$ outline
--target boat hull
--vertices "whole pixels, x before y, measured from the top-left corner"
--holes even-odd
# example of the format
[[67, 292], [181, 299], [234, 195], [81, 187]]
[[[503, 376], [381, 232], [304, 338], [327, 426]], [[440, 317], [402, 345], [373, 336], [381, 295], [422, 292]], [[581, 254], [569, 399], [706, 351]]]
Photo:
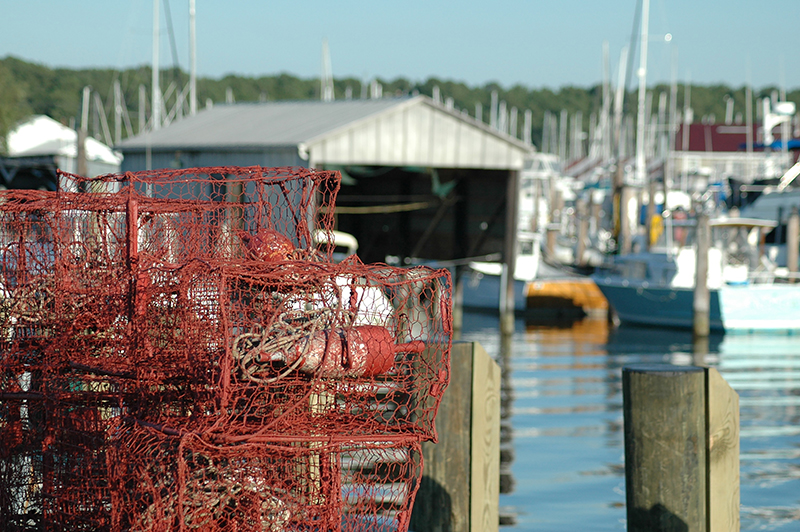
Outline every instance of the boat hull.
[[[595, 282], [605, 297], [621, 323], [636, 325], [661, 326], [680, 328], [693, 328], [693, 290], [672, 288], [651, 287], [640, 284], [620, 282], [594, 277]], [[710, 290], [710, 308], [709, 317], [711, 330], [724, 331], [718, 291]]]
[[[549, 317], [577, 317], [585, 315], [606, 315], [608, 303], [590, 278], [575, 278], [561, 279], [541, 279], [530, 281], [514, 280], [514, 308], [516, 313], [527, 315], [534, 318]], [[492, 312], [498, 312], [500, 306], [501, 276], [483, 273], [473, 272], [464, 278], [462, 297], [462, 307], [469, 309]]]
[[795, 333], [800, 332], [800, 284], [752, 284], [739, 286], [727, 286], [720, 289], [720, 302], [722, 309], [723, 322], [726, 332], [755, 333], [760, 332], [769, 333], [784, 332]]
[[[464, 308], [498, 312], [500, 307], [501, 276], [473, 272], [466, 276], [463, 283], [462, 304]], [[521, 280], [514, 280], [514, 304], [515, 312], [523, 312], [526, 308], [526, 282]]]

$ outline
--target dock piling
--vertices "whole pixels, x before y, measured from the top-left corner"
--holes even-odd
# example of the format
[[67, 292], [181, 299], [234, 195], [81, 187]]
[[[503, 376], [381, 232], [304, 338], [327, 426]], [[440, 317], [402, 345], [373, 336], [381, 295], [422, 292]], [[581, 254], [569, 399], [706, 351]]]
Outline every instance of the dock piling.
[[710, 330], [710, 295], [707, 283], [709, 260], [708, 255], [711, 242], [709, 214], [701, 211], [697, 216], [697, 237], [695, 282], [693, 306], [693, 332], [695, 338], [704, 338], [709, 336]]
[[455, 342], [451, 350], [451, 378], [440, 405], [436, 420], [439, 443], [425, 442], [422, 446], [424, 473], [411, 516], [410, 529], [416, 532], [496, 532], [499, 528], [500, 440], [500, 395], [501, 371], [499, 366], [477, 342]]
[[[798, 207], [794, 206], [791, 211], [787, 225], [787, 268], [790, 275], [798, 273], [798, 260], [800, 240], [800, 215], [798, 212]], [[797, 282], [796, 278], [792, 276], [792, 282]]]
[[628, 527], [629, 532], [659, 531], [664, 532], [726, 532], [739, 530], [739, 420], [738, 397], [715, 369], [694, 366], [636, 365], [623, 368], [623, 396], [626, 496]]

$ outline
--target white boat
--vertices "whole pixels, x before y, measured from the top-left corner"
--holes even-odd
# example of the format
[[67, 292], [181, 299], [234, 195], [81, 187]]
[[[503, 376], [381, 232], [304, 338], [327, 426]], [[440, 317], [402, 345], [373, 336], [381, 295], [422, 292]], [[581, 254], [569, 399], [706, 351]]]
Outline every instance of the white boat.
[[765, 247], [766, 252], [779, 267], [785, 267], [787, 263], [787, 224], [793, 209], [800, 206], [800, 188], [781, 189], [780, 187], [768, 187], [751, 203], [741, 209], [741, 215], [751, 218], [776, 221], [780, 229], [776, 229], [773, 236], [772, 242], [768, 241]]
[[[550, 205], [551, 191], [559, 189], [559, 197], [568, 202], [575, 200], [575, 179], [562, 174], [558, 155], [537, 152], [526, 162], [520, 178], [517, 219], [517, 244], [514, 274], [514, 307], [516, 312], [521, 313], [539, 309], [531, 309], [531, 300], [543, 294], [543, 283], [556, 280], [574, 282], [581, 286], [577, 289], [583, 292], [597, 291], [589, 279], [566, 266], [562, 266], [556, 261], [563, 255], [573, 256], [571, 248], [568, 253], [556, 254], [553, 261], [548, 261], [543, 255], [542, 250], [548, 227], [552, 227]], [[505, 285], [504, 265], [498, 261], [473, 261], [468, 264], [469, 271], [463, 284], [463, 307], [496, 312], [500, 307], [501, 287]], [[565, 308], [570, 308], [569, 290], [562, 290]], [[564, 218], [570, 216], [565, 212], [561, 212]], [[582, 306], [574, 310], [584, 311]]]
[[[800, 285], [778, 276], [775, 264], [762, 253], [762, 236], [774, 228], [777, 222], [748, 218], [719, 218], [711, 221], [713, 246], [709, 250], [708, 284], [710, 299], [710, 326], [712, 330], [727, 332], [800, 332]], [[683, 226], [667, 223], [666, 244], [648, 251], [616, 257], [611, 267], [597, 271], [592, 278], [607, 299], [619, 322], [628, 324], [691, 328], [693, 324], [693, 301], [696, 261], [696, 254], [693, 239], [694, 226]]]

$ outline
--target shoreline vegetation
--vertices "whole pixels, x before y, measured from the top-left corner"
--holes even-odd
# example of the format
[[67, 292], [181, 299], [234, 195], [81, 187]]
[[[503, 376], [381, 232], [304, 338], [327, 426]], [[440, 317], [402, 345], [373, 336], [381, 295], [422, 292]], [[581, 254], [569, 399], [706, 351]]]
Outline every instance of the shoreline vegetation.
[[[129, 117], [132, 133], [138, 132], [140, 91], [146, 95], [147, 117], [149, 112], [151, 68], [147, 65], [120, 70], [107, 68], [89, 69], [53, 68], [8, 56], [0, 60], [0, 154], [5, 153], [5, 136], [16, 124], [32, 115], [43, 114], [73, 128], [80, 120], [82, 90], [88, 85], [100, 96], [108, 122], [114, 118], [114, 85], [118, 80]], [[462, 82], [432, 78], [422, 81], [401, 78], [366, 80], [350, 78], [333, 78], [335, 100], [369, 98], [372, 91], [369, 85], [377, 81], [382, 97], [411, 95], [417, 93], [431, 96], [438, 91], [443, 101], [451, 98], [454, 108], [475, 117], [477, 103], [482, 109], [482, 120], [488, 123], [493, 91], [508, 109], [517, 108], [521, 114], [530, 109], [532, 117], [531, 139], [534, 145], [540, 146], [545, 113], [558, 115], [564, 111], [570, 116], [581, 113], [585, 130], [589, 125], [589, 117], [602, 111], [603, 83], [587, 87], [566, 86], [556, 89], [519, 86], [504, 87], [493, 81], [480, 86], [469, 86]], [[247, 102], [320, 99], [320, 78], [302, 79], [287, 72], [256, 77], [229, 75], [219, 78], [197, 77], [198, 108], [229, 102]], [[733, 98], [735, 115], [744, 116], [746, 87], [729, 87], [725, 85], [691, 85], [688, 91], [695, 121], [724, 122], [728, 98]], [[177, 68], [163, 68], [160, 73], [161, 85], [167, 108], [173, 106], [178, 95], [188, 84], [189, 74]], [[636, 85], [632, 82], [626, 94], [626, 113], [636, 114]], [[753, 89], [754, 101], [781, 92], [776, 85]], [[677, 109], [683, 109], [687, 91], [684, 84], [678, 83]], [[647, 88], [657, 96], [662, 93], [670, 94], [671, 87], [665, 83]], [[800, 87], [786, 92], [786, 99], [800, 105]], [[754, 104], [754, 118], [760, 118], [760, 107]]]

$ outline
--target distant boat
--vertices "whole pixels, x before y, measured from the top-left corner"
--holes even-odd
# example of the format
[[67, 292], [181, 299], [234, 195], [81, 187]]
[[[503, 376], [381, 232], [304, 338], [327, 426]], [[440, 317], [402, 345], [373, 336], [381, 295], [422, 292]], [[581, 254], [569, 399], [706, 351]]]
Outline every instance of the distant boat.
[[[722, 218], [711, 221], [712, 231], [716, 231], [715, 246], [709, 250], [708, 284], [710, 297], [710, 329], [721, 332], [800, 332], [800, 284], [788, 283], [789, 279], [777, 277], [774, 263], [759, 252], [760, 236], [774, 228], [776, 222], [747, 218]], [[696, 255], [692, 240], [693, 227], [690, 220], [685, 226], [668, 224], [667, 230], [673, 242], [647, 252], [618, 256], [610, 267], [596, 273], [591, 277], [607, 299], [615, 315], [622, 324], [691, 328], [693, 324], [693, 301]]]
[[[575, 179], [562, 175], [558, 155], [543, 153], [536, 153], [527, 160], [520, 177], [520, 187], [518, 199], [517, 248], [514, 275], [514, 308], [516, 313], [527, 313], [553, 310], [586, 313], [596, 309], [603, 311], [607, 308], [604, 298], [587, 276], [574, 269], [547, 258], [542, 252], [547, 229], [550, 224], [550, 207], [549, 200], [551, 188], [559, 188], [571, 200], [570, 182]], [[473, 261], [468, 264], [469, 270], [464, 279], [462, 301], [465, 308], [496, 312], [500, 307], [501, 287], [505, 285], [504, 266], [500, 261]]]

